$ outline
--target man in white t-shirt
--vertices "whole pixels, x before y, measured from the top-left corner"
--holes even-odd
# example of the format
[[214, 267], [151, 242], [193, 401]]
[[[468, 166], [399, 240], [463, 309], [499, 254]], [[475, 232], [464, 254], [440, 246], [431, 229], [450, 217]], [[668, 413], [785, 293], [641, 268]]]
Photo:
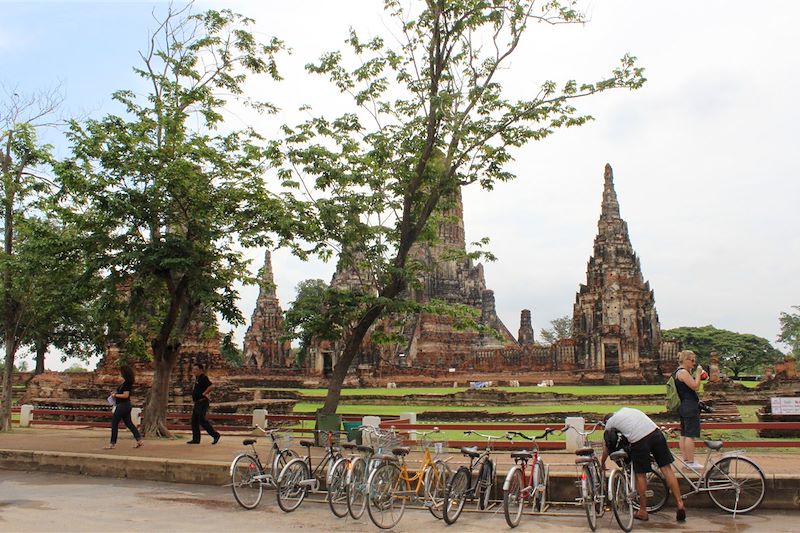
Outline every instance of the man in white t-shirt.
[[[671, 464], [674, 460], [664, 436], [655, 423], [644, 412], [631, 408], [625, 407], [605, 417], [605, 430], [607, 434], [613, 431], [621, 433], [630, 444], [630, 456], [636, 476], [636, 484], [640, 502], [640, 510], [633, 516], [639, 520], [648, 521], [646, 497], [647, 483], [646, 475], [651, 471], [651, 454], [659, 467], [675, 500], [677, 509], [676, 516], [677, 521], [685, 521], [686, 515], [677, 480], [672, 469]], [[604, 449], [601, 462], [604, 466], [609, 453], [608, 446], [608, 439], [604, 439]]]

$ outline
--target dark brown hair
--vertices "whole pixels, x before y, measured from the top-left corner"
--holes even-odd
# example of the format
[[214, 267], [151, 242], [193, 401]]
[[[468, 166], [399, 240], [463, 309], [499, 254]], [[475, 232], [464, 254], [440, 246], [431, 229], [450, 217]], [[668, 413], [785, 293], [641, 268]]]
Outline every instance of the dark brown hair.
[[135, 373], [132, 367], [128, 365], [121, 365], [119, 369], [120, 373], [124, 380], [134, 384], [135, 380]]
[[194, 366], [198, 368], [199, 370], [204, 371], [206, 370], [206, 366], [202, 363], [198, 362], [196, 362], [195, 361]]

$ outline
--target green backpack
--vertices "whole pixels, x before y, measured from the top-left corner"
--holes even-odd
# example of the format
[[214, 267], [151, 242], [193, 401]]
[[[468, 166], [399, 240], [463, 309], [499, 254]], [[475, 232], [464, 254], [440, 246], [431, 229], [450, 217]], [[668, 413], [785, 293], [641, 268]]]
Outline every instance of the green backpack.
[[681, 404], [681, 399], [678, 394], [675, 376], [676, 378], [677, 369], [669, 379], [666, 384], [666, 408], [667, 412], [677, 412], [677, 411]]

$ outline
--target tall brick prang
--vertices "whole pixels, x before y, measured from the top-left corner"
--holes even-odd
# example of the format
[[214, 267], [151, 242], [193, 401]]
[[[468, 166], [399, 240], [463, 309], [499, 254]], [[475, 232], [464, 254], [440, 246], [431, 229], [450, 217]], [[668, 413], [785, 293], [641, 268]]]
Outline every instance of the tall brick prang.
[[271, 258], [271, 253], [268, 249], [265, 253], [264, 265], [259, 273], [259, 294], [249, 327], [244, 338], [244, 363], [246, 367], [261, 369], [266, 368], [282, 368], [286, 366], [288, 356], [290, 352], [290, 342], [280, 340], [283, 333], [283, 313], [276, 294]]

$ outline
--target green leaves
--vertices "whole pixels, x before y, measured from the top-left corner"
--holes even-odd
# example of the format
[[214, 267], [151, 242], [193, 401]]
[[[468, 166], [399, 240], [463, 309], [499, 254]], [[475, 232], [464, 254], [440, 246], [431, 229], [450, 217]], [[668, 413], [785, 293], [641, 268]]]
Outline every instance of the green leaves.
[[[143, 97], [127, 89], [116, 92], [113, 97], [125, 106], [126, 113], [70, 126], [74, 157], [59, 166], [59, 173], [74, 201], [73, 219], [81, 223], [86, 236], [84, 245], [97, 272], [106, 272], [104, 316], [112, 328], [112, 335], [131, 352], [140, 355], [152, 344], [154, 358], [175, 357], [177, 352], [166, 347], [179, 344], [191, 319], [218, 314], [234, 325], [243, 321], [234, 284], [251, 280], [240, 246], [260, 246], [293, 240], [297, 219], [290, 217], [291, 202], [285, 202], [268, 191], [264, 179], [268, 150], [260, 136], [250, 128], [220, 133], [216, 130], [223, 118], [222, 109], [230, 95], [240, 95], [249, 74], [266, 74], [278, 79], [275, 57], [284, 47], [277, 38], [263, 44], [246, 29], [253, 21], [226, 10], [187, 16], [184, 10], [169, 13], [154, 35], [149, 49], [142, 53], [143, 67], [134, 70], [148, 81], [153, 90]], [[249, 102], [263, 110], [275, 110], [271, 104]]]
[[[777, 341], [787, 343], [795, 356], [800, 355], [800, 313], [791, 313], [781, 312], [779, 317], [780, 331]], [[800, 306], [793, 306], [793, 309], [800, 311]]]
[[751, 372], [760, 373], [764, 365], [772, 364], [781, 354], [766, 339], [750, 334], [743, 334], [720, 329], [710, 325], [701, 327], [682, 327], [662, 331], [664, 339], [673, 339], [681, 341], [684, 349], [693, 350], [698, 356], [698, 362], [707, 368], [711, 351], [715, 351], [719, 354], [721, 366], [736, 377], [743, 372]]

